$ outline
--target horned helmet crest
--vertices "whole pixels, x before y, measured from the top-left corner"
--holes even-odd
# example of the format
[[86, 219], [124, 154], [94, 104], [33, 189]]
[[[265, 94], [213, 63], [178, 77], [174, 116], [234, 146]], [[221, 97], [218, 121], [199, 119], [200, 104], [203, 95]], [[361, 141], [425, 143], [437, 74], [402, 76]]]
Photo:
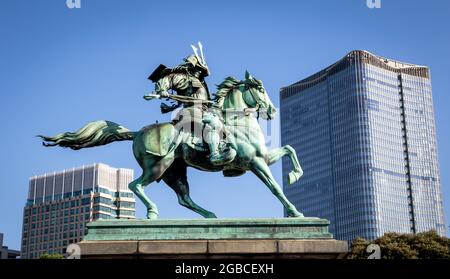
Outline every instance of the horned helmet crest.
[[[187, 61], [186, 62], [191, 64], [195, 67], [201, 69], [204, 74], [204, 76], [208, 76], [210, 74], [203, 51], [203, 47], [201, 43], [202, 42], [198, 42], [198, 49], [195, 45], [190, 45], [194, 52], [194, 54], [189, 56], [183, 60]], [[199, 56], [199, 52], [200, 50], [200, 54]]]

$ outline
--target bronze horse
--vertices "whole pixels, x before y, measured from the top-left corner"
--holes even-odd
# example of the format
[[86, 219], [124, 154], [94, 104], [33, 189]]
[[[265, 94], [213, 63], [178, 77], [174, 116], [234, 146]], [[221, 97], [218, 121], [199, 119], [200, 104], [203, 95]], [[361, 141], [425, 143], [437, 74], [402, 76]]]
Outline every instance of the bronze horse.
[[218, 87], [218, 101], [223, 112], [224, 123], [228, 133], [227, 138], [231, 147], [236, 151], [236, 158], [230, 163], [223, 166], [214, 166], [206, 158], [209, 153], [193, 147], [189, 143], [193, 134], [178, 131], [172, 123], [165, 123], [149, 125], [136, 132], [131, 131], [115, 123], [108, 121], [97, 121], [89, 123], [75, 133], [68, 132], [52, 137], [40, 136], [44, 141], [44, 146], [55, 146], [68, 147], [75, 150], [83, 148], [105, 145], [115, 141], [133, 140], [133, 153], [142, 170], [142, 175], [128, 185], [129, 187], [146, 206], [148, 219], [156, 219], [158, 215], [157, 207], [147, 196], [144, 191], [144, 187], [155, 181], [162, 180], [176, 192], [180, 204], [196, 212], [206, 218], [217, 218], [214, 213], [204, 209], [195, 203], [190, 197], [187, 176], [187, 167], [193, 167], [199, 170], [213, 172], [220, 171], [237, 176], [251, 170], [260, 179], [281, 202], [289, 217], [304, 217], [286, 197], [268, 167], [287, 154], [293, 165], [293, 170], [289, 173], [288, 182], [291, 184], [297, 181], [303, 173], [294, 149], [288, 145], [271, 150], [267, 149], [262, 131], [257, 120], [253, 114], [244, 112], [252, 109], [260, 113], [263, 118], [269, 120], [273, 118], [276, 112], [261, 81], [254, 78], [247, 72], [244, 80], [237, 80], [231, 77], [227, 78]]

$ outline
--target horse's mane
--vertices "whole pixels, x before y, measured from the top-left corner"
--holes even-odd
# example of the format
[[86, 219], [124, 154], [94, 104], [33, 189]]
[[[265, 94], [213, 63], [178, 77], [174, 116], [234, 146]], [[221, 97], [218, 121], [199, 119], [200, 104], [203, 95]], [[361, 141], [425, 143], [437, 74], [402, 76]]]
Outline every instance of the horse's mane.
[[242, 81], [238, 80], [235, 78], [231, 76], [225, 78], [225, 80], [217, 86], [217, 88], [216, 99], [223, 98], [227, 96], [235, 87], [242, 83]]
[[257, 80], [252, 77], [250, 79], [240, 80], [237, 79], [231, 76], [227, 77], [225, 80], [217, 86], [217, 92], [214, 99], [217, 103], [221, 103], [221, 99], [222, 100], [238, 86], [244, 84], [250, 87], [257, 87], [262, 85], [262, 82], [259, 80]]

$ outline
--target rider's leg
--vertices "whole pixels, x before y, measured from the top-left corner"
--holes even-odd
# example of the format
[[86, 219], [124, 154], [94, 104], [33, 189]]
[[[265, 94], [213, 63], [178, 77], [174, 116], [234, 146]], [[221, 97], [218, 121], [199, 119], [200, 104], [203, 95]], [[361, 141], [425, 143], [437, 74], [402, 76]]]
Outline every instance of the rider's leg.
[[204, 134], [204, 138], [207, 143], [209, 147], [210, 153], [210, 160], [212, 164], [216, 165], [220, 165], [225, 164], [230, 162], [235, 158], [236, 153], [233, 149], [229, 149], [226, 153], [218, 149], [221, 142], [221, 137], [223, 128], [223, 124], [216, 116], [211, 113], [205, 113], [203, 117], [203, 122], [205, 125]]

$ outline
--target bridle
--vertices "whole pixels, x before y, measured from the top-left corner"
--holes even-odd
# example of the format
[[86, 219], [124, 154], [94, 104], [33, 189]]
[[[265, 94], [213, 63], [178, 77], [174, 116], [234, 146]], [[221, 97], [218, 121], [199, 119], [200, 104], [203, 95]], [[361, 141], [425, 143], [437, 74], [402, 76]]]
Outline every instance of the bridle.
[[[257, 90], [262, 93], [261, 91], [254, 87], [249, 87], [251, 86], [246, 85], [246, 89], [244, 93], [250, 94], [255, 102], [256, 102], [256, 106], [254, 107], [256, 110], [257, 114], [257, 118], [259, 119], [260, 113], [260, 108], [265, 108], [267, 105], [265, 101], [263, 101], [261, 97], [253, 91]], [[247, 103], [246, 99], [244, 98], [243, 98], [245, 103], [250, 107], [251, 105]]]

